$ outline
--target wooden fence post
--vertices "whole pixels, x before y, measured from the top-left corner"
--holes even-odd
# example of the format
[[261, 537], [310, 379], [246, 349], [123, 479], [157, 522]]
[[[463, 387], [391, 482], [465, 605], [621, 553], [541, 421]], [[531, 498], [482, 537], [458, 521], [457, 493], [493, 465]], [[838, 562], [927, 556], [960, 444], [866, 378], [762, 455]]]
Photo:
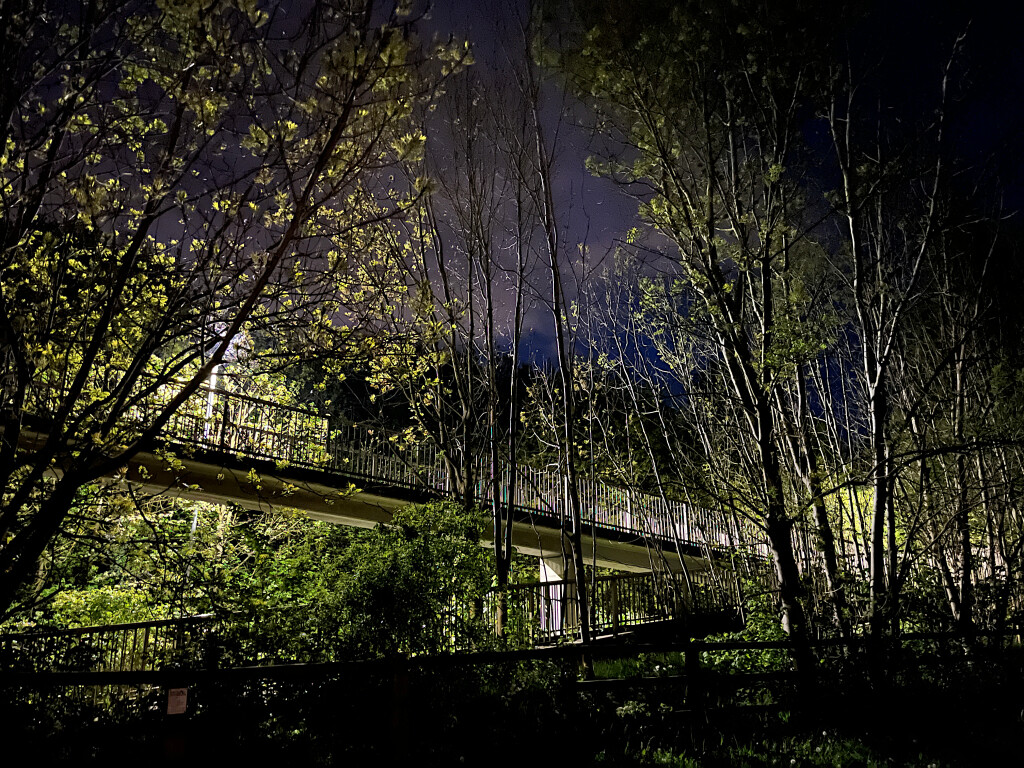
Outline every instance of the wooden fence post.
[[685, 647], [684, 654], [686, 677], [686, 702], [693, 708], [704, 708], [704, 692], [701, 678], [700, 659], [700, 652], [693, 640], [688, 640]]

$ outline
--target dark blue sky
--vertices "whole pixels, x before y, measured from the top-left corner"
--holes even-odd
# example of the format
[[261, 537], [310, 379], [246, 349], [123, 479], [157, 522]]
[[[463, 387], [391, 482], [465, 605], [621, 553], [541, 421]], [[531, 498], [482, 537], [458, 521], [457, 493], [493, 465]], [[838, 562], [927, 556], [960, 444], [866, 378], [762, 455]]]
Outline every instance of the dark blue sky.
[[[958, 35], [965, 34], [964, 44], [952, 72], [956, 81], [953, 132], [963, 154], [982, 164], [999, 155], [998, 170], [1014, 208], [1024, 205], [1024, 44], [1024, 3], [966, 2], [962, 0], [897, 0], [874, 3], [875, 10], [852, 36], [853, 47], [862, 47], [862, 53], [879, 61], [894, 103], [904, 103], [909, 109], [934, 99], [944, 66]], [[490, 66], [500, 67], [504, 56], [502, 49], [516, 29], [515, 14], [523, 14], [529, 0], [433, 0], [429, 23], [435, 29], [471, 39], [479, 59]], [[611, 202], [604, 194], [579, 179], [562, 183], [582, 191], [587, 206], [595, 215], [598, 202], [604, 207]], [[599, 218], [602, 225], [611, 219], [602, 207]], [[573, 137], [569, 144], [577, 144], [585, 137]]]
[[[954, 142], [962, 167], [973, 167], [964, 179], [981, 179], [985, 193], [1002, 199], [1008, 215], [1024, 208], [1024, 46], [1019, 39], [1024, 29], [1024, 3], [1007, 11], [987, 2], [899, 0], [874, 4], [874, 10], [850, 36], [852, 57], [877, 64], [876, 73], [883, 85], [887, 110], [898, 114], [904, 125], [927, 120], [937, 104], [942, 75], [959, 35], [966, 35], [951, 69], [949, 139]], [[594, 254], [606, 254], [636, 221], [636, 203], [612, 183], [590, 176], [583, 164], [592, 151], [587, 130], [564, 125], [555, 185], [556, 203], [564, 219], [566, 246], [585, 242]], [[523, 14], [529, 0], [434, 0], [427, 28], [471, 40], [481, 69], [500, 69], [518, 34], [517, 14]], [[550, 346], [550, 320], [538, 309], [532, 319], [533, 347], [542, 350]]]

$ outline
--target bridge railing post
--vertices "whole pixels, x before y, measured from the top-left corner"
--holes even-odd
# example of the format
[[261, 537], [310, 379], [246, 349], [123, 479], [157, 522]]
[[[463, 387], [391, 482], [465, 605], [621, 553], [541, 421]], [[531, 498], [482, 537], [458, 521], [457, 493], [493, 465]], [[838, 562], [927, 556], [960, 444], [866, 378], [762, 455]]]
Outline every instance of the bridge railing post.
[[619, 591], [619, 579], [612, 579], [610, 583], [610, 607], [612, 626], [612, 631], [613, 635], [617, 635], [620, 630]]
[[228, 447], [228, 439], [227, 435], [229, 422], [230, 408], [229, 400], [226, 396], [222, 398], [221, 420], [219, 441], [221, 451], [225, 451]]

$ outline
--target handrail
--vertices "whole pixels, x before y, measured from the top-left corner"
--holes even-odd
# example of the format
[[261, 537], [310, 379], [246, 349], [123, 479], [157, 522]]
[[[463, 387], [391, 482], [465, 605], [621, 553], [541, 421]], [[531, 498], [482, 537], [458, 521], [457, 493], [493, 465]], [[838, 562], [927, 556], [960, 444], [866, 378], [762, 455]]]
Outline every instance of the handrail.
[[[156, 668], [173, 656], [180, 662], [200, 663], [204, 646], [218, 643], [218, 631], [231, 625], [211, 613], [180, 618], [6, 634], [0, 635], [0, 649], [7, 664], [57, 670], [70, 666], [84, 666], [89, 672], [112, 671], [130, 672]], [[694, 595], [683, 594], [680, 574], [643, 573], [600, 576], [594, 579], [595, 589], [591, 605], [593, 628], [600, 634], [625, 632], [647, 624], [694, 616], [708, 616], [735, 606], [729, 594], [719, 590], [695, 591]], [[572, 593], [576, 583], [570, 579], [548, 582], [518, 582], [507, 586], [506, 643], [511, 647], [534, 646], [563, 641], [578, 634], [578, 612]], [[471, 625], [496, 628], [496, 594], [493, 590], [483, 599], [482, 613], [467, 600], [454, 601], [445, 631], [450, 651], [465, 651], [474, 648], [473, 632], [464, 631]], [[256, 646], [246, 646], [249, 663], [259, 663], [263, 654]], [[260, 634], [261, 626], [242, 621], [240, 627]], [[324, 658], [325, 647], [311, 647], [312, 657]]]
[[72, 628], [31, 628], [21, 632], [0, 632], [0, 641], [10, 638], [41, 638], [86, 635], [110, 631], [129, 631], [139, 629], [151, 629], [188, 624], [194, 624], [217, 621], [217, 617], [213, 614], [199, 614], [183, 617], [101, 625], [94, 625]]
[[[352, 423], [332, 424], [329, 419], [299, 406], [279, 404], [246, 394], [202, 385], [167, 423], [162, 436], [170, 445], [207, 450], [294, 466], [412, 489], [423, 489], [450, 496], [454, 488], [438, 446], [427, 443], [405, 449], [394, 445], [395, 435]], [[676, 542], [719, 552], [745, 548], [759, 557], [769, 556], [763, 532], [749, 522], [678, 501], [585, 479], [579, 480], [585, 525], [670, 545]], [[561, 523], [567, 518], [565, 478], [557, 473], [518, 464], [514, 478], [507, 463], [493, 469], [483, 457], [476, 461], [476, 497], [483, 503], [491, 502], [491, 471], [499, 473], [503, 506], [522, 514]], [[132, 406], [138, 420], [144, 423], [153, 399]]]
[[217, 626], [218, 619], [209, 613], [189, 617], [53, 630], [0, 634], [0, 660], [14, 669], [27, 668], [36, 671], [46, 670], [57, 671], [68, 668], [91, 672], [114, 671], [142, 671], [155, 669], [170, 662], [190, 661], [189, 656], [203, 651], [198, 638]]
[[[711, 544], [717, 548], [734, 548], [743, 537], [724, 516], [678, 501], [664, 502], [661, 498], [582, 479], [581, 488], [586, 523], [669, 542], [678, 538], [686, 544]], [[313, 422], [315, 431], [328, 434], [332, 446], [326, 468], [354, 476], [377, 480], [383, 479], [405, 487], [429, 487], [440, 492], [451, 492], [446, 469], [436, 446], [423, 444], [406, 453], [391, 446], [394, 435], [355, 424], [341, 424], [332, 429], [328, 421], [310, 412], [304, 412], [303, 417]], [[508, 475], [508, 465], [498, 467], [505, 493], [504, 503], [518, 511], [561, 520], [564, 516], [564, 476], [519, 464], [515, 480]], [[476, 495], [484, 502], [491, 501], [490, 465], [481, 458], [475, 466], [477, 479]], [[239, 399], [255, 404], [261, 404], [255, 399], [221, 391], [216, 394], [226, 400]], [[315, 462], [318, 468], [324, 468], [323, 463]], [[263, 403], [273, 409], [279, 406]]]

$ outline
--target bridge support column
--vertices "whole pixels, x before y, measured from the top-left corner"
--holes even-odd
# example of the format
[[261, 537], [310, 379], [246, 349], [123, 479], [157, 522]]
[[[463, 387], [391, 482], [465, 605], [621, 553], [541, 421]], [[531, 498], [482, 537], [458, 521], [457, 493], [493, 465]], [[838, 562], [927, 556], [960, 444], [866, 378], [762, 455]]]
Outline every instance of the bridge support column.
[[549, 636], [570, 635], [575, 633], [579, 626], [579, 616], [574, 567], [571, 559], [559, 557], [541, 557], [540, 562], [541, 597], [540, 602], [540, 625], [542, 634]]

